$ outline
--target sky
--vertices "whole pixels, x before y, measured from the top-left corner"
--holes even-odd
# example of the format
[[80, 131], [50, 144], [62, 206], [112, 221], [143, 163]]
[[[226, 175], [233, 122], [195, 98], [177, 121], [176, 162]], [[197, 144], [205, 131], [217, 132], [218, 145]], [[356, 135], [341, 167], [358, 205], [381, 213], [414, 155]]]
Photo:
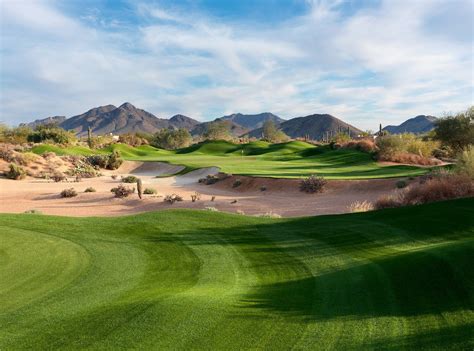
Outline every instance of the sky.
[[397, 124], [419, 114], [439, 115], [462, 110], [473, 104], [474, 56], [473, 32], [474, 0], [235, 0], [134, 1], [130, 0], [0, 0], [0, 121], [11, 125], [55, 115], [74, 116], [97, 106], [129, 102], [164, 119], [179, 113], [204, 121], [232, 113], [272, 112], [286, 119], [318, 113], [329, 113], [362, 129], [377, 129], [379, 124]]

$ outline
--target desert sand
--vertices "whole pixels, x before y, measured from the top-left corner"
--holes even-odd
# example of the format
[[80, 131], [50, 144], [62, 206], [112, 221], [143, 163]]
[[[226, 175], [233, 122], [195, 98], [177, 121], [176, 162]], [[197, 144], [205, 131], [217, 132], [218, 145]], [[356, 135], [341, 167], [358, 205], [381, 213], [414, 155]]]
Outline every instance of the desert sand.
[[[24, 180], [16, 180], [0, 179], [0, 213], [20, 213], [30, 210], [38, 210], [45, 214], [71, 216], [117, 216], [147, 211], [183, 208], [204, 209], [211, 206], [221, 211], [232, 212], [241, 212], [251, 215], [261, 215], [269, 212], [286, 217], [344, 213], [348, 211], [348, 206], [353, 202], [366, 200], [372, 202], [381, 196], [394, 192], [397, 179], [346, 181], [329, 181], [325, 191], [319, 194], [307, 194], [299, 191], [299, 180], [288, 179], [257, 178], [241, 176], [231, 176], [212, 185], [199, 184], [198, 180], [209, 174], [216, 174], [220, 170], [215, 167], [197, 170], [180, 176], [156, 177], [176, 173], [182, 170], [182, 166], [173, 165], [157, 162], [136, 162], [126, 161], [117, 171], [104, 171], [101, 177], [84, 179], [80, 182], [55, 182], [29, 177]], [[159, 193], [155, 195], [145, 195], [141, 201], [136, 193], [124, 199], [115, 198], [109, 190], [118, 185], [122, 176], [135, 175], [141, 177], [144, 187], [154, 187]], [[173, 193], [181, 195], [184, 201], [171, 204], [163, 202], [163, 197]], [[58, 195], [62, 190], [73, 187], [78, 193], [78, 197], [62, 198]], [[196, 192], [201, 193], [201, 199], [193, 203], [190, 196]], [[87, 187], [93, 187], [98, 191], [91, 193], [83, 193]], [[232, 186], [237, 178], [242, 182], [236, 189]], [[117, 175], [117, 179], [112, 179], [112, 175]], [[132, 187], [136, 184], [124, 184]], [[261, 187], [267, 188], [262, 192]]]

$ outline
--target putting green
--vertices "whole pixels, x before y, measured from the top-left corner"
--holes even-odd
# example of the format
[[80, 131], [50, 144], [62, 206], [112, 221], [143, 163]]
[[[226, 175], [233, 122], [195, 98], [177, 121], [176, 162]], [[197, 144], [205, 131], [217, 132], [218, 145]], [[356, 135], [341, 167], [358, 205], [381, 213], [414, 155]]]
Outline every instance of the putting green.
[[227, 350], [250, 349], [392, 350], [409, 349], [432, 350], [473, 349], [474, 300], [474, 198], [419, 206], [357, 214], [287, 219], [267, 219], [203, 211], [173, 210], [113, 218], [72, 218], [37, 215], [0, 215], [0, 349], [160, 349], [223, 349]]
[[282, 178], [297, 178], [316, 174], [331, 179], [363, 179], [384, 178], [418, 176], [426, 173], [430, 169], [412, 166], [400, 165], [386, 166], [374, 161], [370, 154], [355, 150], [345, 149], [332, 150], [326, 146], [316, 146], [303, 142], [295, 141], [279, 144], [270, 144], [262, 141], [245, 144], [234, 144], [223, 141], [212, 141], [194, 145], [188, 148], [171, 151], [159, 149], [149, 146], [133, 147], [121, 144], [115, 144], [105, 149], [93, 150], [83, 147], [76, 147], [62, 148], [50, 145], [43, 145], [33, 148], [33, 152], [40, 154], [49, 151], [53, 151], [60, 155], [70, 154], [75, 155], [85, 155], [93, 153], [104, 153], [118, 150], [125, 159], [141, 161], [159, 161], [185, 165], [187, 170], [216, 166], [226, 173], [254, 176]]

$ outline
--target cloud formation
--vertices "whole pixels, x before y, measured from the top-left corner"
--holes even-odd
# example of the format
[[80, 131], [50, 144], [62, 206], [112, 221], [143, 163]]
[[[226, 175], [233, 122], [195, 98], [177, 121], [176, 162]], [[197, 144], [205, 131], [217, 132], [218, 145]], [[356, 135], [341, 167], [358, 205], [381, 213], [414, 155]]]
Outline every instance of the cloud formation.
[[287, 118], [317, 113], [330, 113], [363, 128], [375, 128], [381, 120], [385, 124], [400, 122], [417, 114], [436, 114], [463, 109], [473, 102], [473, 77], [472, 32], [473, 10], [471, 0], [436, 1], [382, 1], [373, 6], [348, 9], [346, 1], [312, 1], [306, 13], [287, 17], [286, 21], [255, 23], [245, 21], [222, 19], [201, 9], [141, 3], [127, 9], [127, 18], [106, 15], [97, 8], [78, 8], [74, 15], [66, 11], [55, 1], [21, 1], [3, 0], [1, 4], [1, 60], [0, 120], [12, 124], [52, 115], [75, 115], [95, 106], [128, 101], [161, 117], [182, 113], [203, 120], [234, 112], [252, 113], [270, 111]]

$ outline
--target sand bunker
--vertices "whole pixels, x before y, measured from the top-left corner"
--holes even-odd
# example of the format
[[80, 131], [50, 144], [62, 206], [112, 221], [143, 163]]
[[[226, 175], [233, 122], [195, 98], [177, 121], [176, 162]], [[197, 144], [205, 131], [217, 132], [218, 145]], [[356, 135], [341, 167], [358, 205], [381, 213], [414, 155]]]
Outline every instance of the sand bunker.
[[[287, 217], [343, 213], [348, 211], [348, 206], [355, 201], [376, 201], [379, 197], [396, 191], [396, 179], [348, 181], [329, 181], [324, 194], [307, 194], [299, 191], [299, 179], [289, 179], [258, 178], [242, 176], [230, 176], [212, 185], [199, 184], [198, 179], [220, 172], [217, 167], [203, 168], [180, 176], [158, 177], [180, 172], [184, 167], [160, 162], [138, 162], [126, 161], [117, 171], [104, 171], [102, 177], [85, 179], [77, 183], [60, 182], [56, 183], [42, 179], [30, 178], [19, 181], [0, 179], [0, 212], [11, 213], [19, 213], [29, 210], [35, 209], [47, 214], [74, 216], [115, 216], [147, 211], [177, 208], [203, 209], [207, 207], [214, 207], [221, 211], [240, 212], [251, 215], [257, 215], [271, 212]], [[142, 180], [144, 187], [151, 187], [157, 190], [158, 195], [145, 195], [143, 200], [139, 200], [136, 194], [124, 199], [115, 199], [109, 189], [120, 184], [120, 176], [113, 180], [111, 175], [127, 175], [132, 174], [139, 176]], [[162, 201], [163, 197], [173, 193], [181, 195], [185, 201], [171, 205]], [[60, 198], [59, 194], [62, 190], [71, 187], [75, 188], [78, 193], [77, 197], [66, 199]], [[201, 199], [195, 202], [191, 202], [191, 196], [196, 192], [201, 193]], [[88, 186], [96, 189], [95, 193], [83, 193]], [[240, 185], [235, 187], [236, 179]]]
[[161, 162], [150, 162], [128, 161], [124, 161], [123, 164], [116, 170], [112, 172], [115, 174], [129, 174], [147, 176], [154, 176], [173, 175], [182, 171], [185, 167], [181, 165], [175, 165], [167, 163]]

